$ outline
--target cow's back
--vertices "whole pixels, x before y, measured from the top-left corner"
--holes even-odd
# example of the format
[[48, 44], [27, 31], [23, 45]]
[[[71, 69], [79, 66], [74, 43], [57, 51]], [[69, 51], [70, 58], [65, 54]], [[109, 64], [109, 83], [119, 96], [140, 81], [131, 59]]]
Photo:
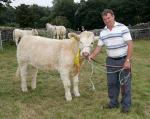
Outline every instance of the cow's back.
[[24, 36], [21, 40], [18, 46], [17, 51], [17, 58], [20, 63], [26, 62], [27, 63], [39, 68], [44, 69], [57, 69], [64, 66], [69, 65], [71, 64], [73, 59], [72, 52], [70, 49], [69, 51], [71, 42], [70, 40], [64, 40], [62, 41], [54, 39], [50, 39], [38, 36]]

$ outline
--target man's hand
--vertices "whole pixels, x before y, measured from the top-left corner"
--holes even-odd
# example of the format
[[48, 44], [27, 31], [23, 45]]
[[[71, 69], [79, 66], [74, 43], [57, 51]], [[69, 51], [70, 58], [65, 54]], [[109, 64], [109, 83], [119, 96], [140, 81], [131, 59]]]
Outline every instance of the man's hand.
[[130, 60], [126, 60], [124, 63], [123, 68], [126, 69], [131, 69], [131, 65]]
[[99, 46], [97, 46], [93, 52], [88, 56], [88, 59], [91, 63], [92, 59], [94, 59], [96, 57], [101, 50], [101, 47]]
[[92, 59], [94, 59], [93, 55], [89, 55], [88, 57], [88, 61], [90, 61], [91, 63]]

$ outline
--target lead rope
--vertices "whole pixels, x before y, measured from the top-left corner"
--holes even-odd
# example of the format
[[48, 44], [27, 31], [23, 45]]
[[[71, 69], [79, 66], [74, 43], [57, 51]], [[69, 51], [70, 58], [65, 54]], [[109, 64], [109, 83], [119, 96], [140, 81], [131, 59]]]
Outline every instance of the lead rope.
[[94, 84], [92, 80], [92, 77], [94, 72], [93, 68], [93, 64], [88, 61], [88, 64], [89, 62], [91, 66], [91, 70], [90, 79], [89, 79], [92, 86], [92, 90], [95, 91], [96, 90]]
[[[91, 66], [91, 70], [90, 79], [89, 79], [92, 86], [92, 89], [93, 91], [96, 90], [96, 89], [92, 80], [92, 77], [94, 72], [93, 68], [94, 70], [93, 66], [94, 67], [97, 69], [105, 73], [112, 74], [110, 73], [115, 73], [119, 72], [119, 80], [121, 87], [123, 87], [125, 83], [126, 83], [129, 76], [130, 76], [130, 71], [126, 77], [125, 75], [122, 79], [121, 76], [121, 75], [125, 69], [123, 68], [120, 69], [112, 72], [108, 72], [101, 70], [100, 70], [101, 69], [92, 63], [88, 61], [88, 62]], [[123, 67], [121, 66], [107, 66], [109, 67]], [[107, 65], [101, 65], [101, 67], [103, 67]]]

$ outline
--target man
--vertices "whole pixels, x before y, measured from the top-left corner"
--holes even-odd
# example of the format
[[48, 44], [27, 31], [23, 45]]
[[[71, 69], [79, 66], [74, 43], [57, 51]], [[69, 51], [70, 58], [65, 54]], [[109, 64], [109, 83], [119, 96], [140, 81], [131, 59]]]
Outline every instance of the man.
[[[100, 39], [99, 39], [97, 47], [95, 49], [88, 58], [90, 62], [91, 61], [96, 57], [101, 50], [101, 48], [104, 44], [106, 47], [106, 49], [108, 57], [106, 59], [107, 74], [108, 90], [108, 96], [110, 100], [108, 104], [102, 107], [108, 109], [117, 108], [119, 107], [118, 96], [119, 98], [120, 87], [121, 89], [122, 94], [121, 107], [121, 112], [125, 113], [129, 112], [129, 110], [131, 106], [131, 77], [130, 73], [131, 65], [131, 61], [133, 45], [132, 40], [129, 29], [124, 25], [115, 21], [115, 17], [113, 11], [110, 9], [105, 9], [102, 13], [101, 15], [104, 22], [106, 26], [105, 27], [100, 33]], [[123, 79], [124, 83], [122, 84], [120, 84], [121, 78], [125, 78]], [[125, 74], [123, 77], [119, 75], [121, 74]], [[118, 67], [121, 66], [123, 67]]]

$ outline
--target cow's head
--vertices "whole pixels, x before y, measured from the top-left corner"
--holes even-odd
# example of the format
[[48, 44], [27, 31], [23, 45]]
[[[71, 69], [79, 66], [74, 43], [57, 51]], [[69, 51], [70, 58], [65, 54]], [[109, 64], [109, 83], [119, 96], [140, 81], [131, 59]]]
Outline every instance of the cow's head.
[[95, 38], [94, 37], [94, 33], [89, 31], [85, 31], [81, 33], [80, 36], [80, 42], [79, 47], [81, 50], [80, 55], [86, 57], [90, 54], [91, 49], [93, 46]]
[[32, 35], [36, 35], [37, 36], [38, 35], [38, 31], [36, 29], [32, 29]]

